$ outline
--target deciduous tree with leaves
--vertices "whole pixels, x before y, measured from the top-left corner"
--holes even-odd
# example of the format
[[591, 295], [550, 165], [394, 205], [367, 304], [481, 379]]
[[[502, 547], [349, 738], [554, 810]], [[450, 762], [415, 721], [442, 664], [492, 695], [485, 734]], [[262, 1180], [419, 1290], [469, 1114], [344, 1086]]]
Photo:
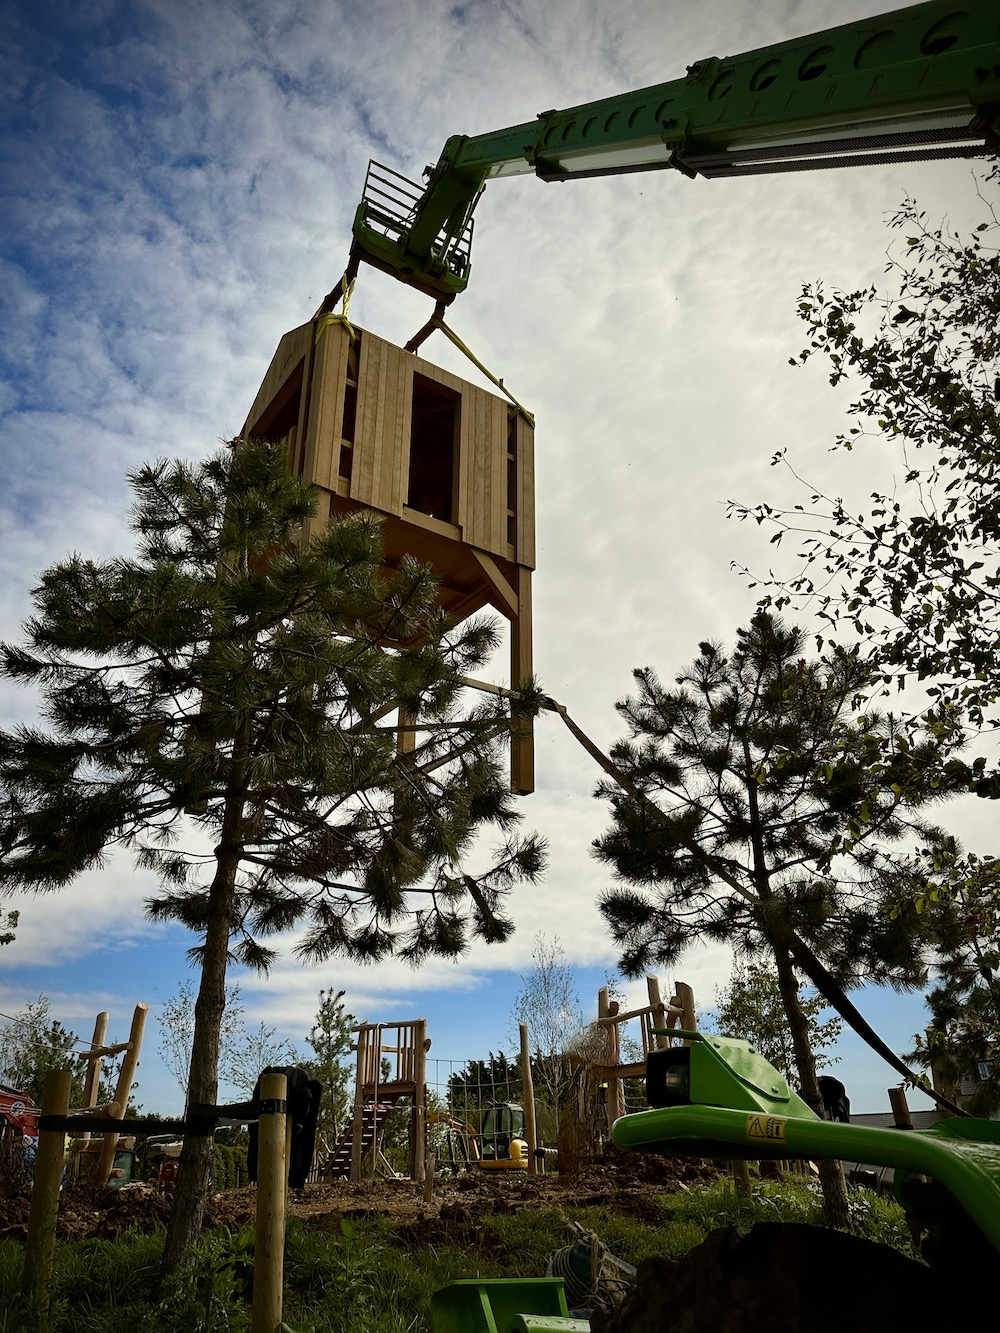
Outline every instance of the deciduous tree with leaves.
[[[716, 1009], [703, 1025], [708, 1029], [747, 1041], [792, 1083], [797, 1081], [794, 1052], [786, 1013], [774, 968], [768, 961], [737, 960], [728, 983], [715, 992]], [[826, 1001], [815, 992], [810, 993], [800, 982], [799, 1002], [817, 1070], [829, 1066], [834, 1060], [824, 1052], [835, 1043], [843, 1027], [842, 1021], [836, 1014], [823, 1018], [831, 1012]]]
[[995, 858], [965, 852], [956, 839], [948, 838], [913, 859], [910, 878], [901, 885], [896, 913], [915, 908], [923, 931], [934, 949], [933, 981], [926, 997], [931, 1020], [923, 1032], [915, 1035], [915, 1049], [906, 1057], [934, 1074], [936, 1085], [945, 1089], [973, 1115], [990, 1117], [1000, 1108], [1000, 862]]
[[533, 942], [532, 965], [521, 978], [522, 986], [515, 999], [512, 1015], [515, 1024], [526, 1023], [533, 1060], [533, 1081], [536, 1095], [552, 1113], [556, 1124], [570, 1074], [567, 1053], [583, 1030], [584, 1023], [574, 975], [558, 937], [549, 938], [539, 933]]
[[[502, 909], [510, 885], [541, 874], [542, 848], [537, 837], [521, 838], [500, 748], [512, 724], [510, 707], [531, 710], [531, 695], [468, 702], [462, 678], [475, 674], [497, 644], [493, 625], [477, 619], [455, 628], [436, 607], [434, 575], [409, 558], [386, 575], [377, 519], [367, 515], [331, 523], [307, 546], [301, 539], [302, 523], [316, 511], [315, 494], [289, 470], [283, 450], [268, 444], [243, 440], [201, 463], [158, 462], [132, 476], [138, 554], [99, 563], [76, 555], [42, 573], [24, 643], [2, 648], [0, 672], [40, 692], [42, 724], [0, 733], [0, 892], [62, 889], [118, 846], [134, 854], [139, 871], [160, 884], [146, 904], [154, 919], [179, 921], [193, 931], [200, 973], [189, 1085], [190, 1105], [217, 1103], [220, 1036], [228, 961], [265, 970], [272, 958], [268, 937], [298, 929], [297, 955], [309, 963], [341, 954], [372, 963], [395, 952], [408, 960], [461, 954], [472, 935], [502, 941], [512, 928]], [[164, 1260], [168, 1268], [179, 1263], [199, 1230], [210, 1179], [211, 1139], [190, 1134], [185, 1141]], [[477, 835], [491, 829], [502, 835], [496, 854], [487, 854]], [[396, 709], [408, 720], [416, 745], [400, 745]]]
[[[196, 996], [193, 982], [186, 980], [180, 984], [176, 992], [164, 1001], [157, 1016], [160, 1030], [159, 1050], [164, 1063], [175, 1078], [184, 1095], [186, 1106], [195, 1026], [195, 1010]], [[227, 985], [225, 1005], [220, 1023], [219, 1040], [220, 1072], [225, 1070], [243, 1031], [243, 1009], [238, 986]]]
[[[704, 939], [729, 943], [740, 957], [773, 959], [802, 1097], [820, 1113], [822, 1106], [796, 966], [814, 980], [821, 971], [844, 991], [869, 980], [916, 988], [924, 982], [924, 958], [908, 912], [891, 918], [887, 902], [898, 886], [895, 847], [906, 835], [919, 840], [930, 837], [883, 769], [868, 762], [892, 739], [893, 720], [876, 714], [863, 703], [869, 675], [858, 653], [834, 649], [823, 662], [806, 660], [803, 633], [762, 610], [739, 635], [731, 655], [709, 642], [671, 690], [649, 668], [635, 671], [636, 693], [617, 705], [630, 733], [610, 755], [629, 788], [604, 782], [597, 793], [612, 804], [613, 823], [594, 848], [623, 884], [602, 894], [601, 909], [621, 952], [620, 966], [627, 976], [674, 964], [693, 942]], [[831, 1218], [846, 1222], [844, 1181], [826, 1168], [823, 1179]], [[936, 763], [940, 743], [931, 738], [908, 762]]]
[[801, 503], [787, 507], [732, 505], [735, 514], [776, 528], [772, 541], [795, 540], [803, 562], [797, 574], [759, 579], [777, 609], [802, 604], [830, 626], [856, 631], [884, 681], [924, 681], [928, 693], [974, 725], [996, 717], [995, 703], [1000, 697], [1000, 663], [995, 648], [1000, 631], [1000, 228], [995, 203], [1000, 167], [994, 167], [981, 184], [985, 219], [967, 236], [931, 222], [914, 199], [907, 197], [888, 224], [904, 241], [889, 251], [886, 289], [826, 290], [820, 282], [804, 287], [798, 307], [808, 338], [793, 366], [825, 359], [831, 385], [856, 385], [856, 395], [847, 410], [854, 423], [836, 438], [836, 446], [866, 461], [873, 451], [893, 468], [893, 490], [873, 492], [863, 509], [809, 486]]
[[71, 1105], [80, 1105], [83, 1098], [86, 1066], [76, 1058], [84, 1052], [79, 1037], [52, 1016], [52, 1006], [48, 996], [41, 994], [34, 1000], [30, 1001], [18, 1012], [0, 1023], [0, 1067], [4, 1081], [18, 1090], [27, 1093], [40, 1106], [45, 1079], [49, 1071], [71, 1067], [73, 1074], [70, 1095]]

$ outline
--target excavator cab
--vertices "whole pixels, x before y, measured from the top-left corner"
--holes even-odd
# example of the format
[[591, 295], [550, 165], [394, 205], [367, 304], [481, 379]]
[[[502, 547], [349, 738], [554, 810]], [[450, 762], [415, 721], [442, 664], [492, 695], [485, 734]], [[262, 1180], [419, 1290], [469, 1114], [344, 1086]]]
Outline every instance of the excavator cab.
[[479, 1139], [481, 1155], [479, 1165], [482, 1170], [527, 1170], [528, 1150], [525, 1134], [525, 1119], [523, 1107], [513, 1102], [489, 1106], [484, 1113]]

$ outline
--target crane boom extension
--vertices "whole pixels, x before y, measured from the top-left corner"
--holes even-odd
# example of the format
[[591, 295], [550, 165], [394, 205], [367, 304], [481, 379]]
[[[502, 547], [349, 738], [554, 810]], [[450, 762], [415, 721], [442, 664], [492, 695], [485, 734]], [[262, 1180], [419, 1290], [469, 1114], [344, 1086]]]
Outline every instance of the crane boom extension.
[[932, 1], [732, 57], [698, 60], [683, 78], [560, 111], [548, 111], [529, 122], [482, 135], [450, 137], [423, 187], [372, 161], [354, 224], [353, 262], [365, 261], [445, 303], [469, 283], [473, 209], [488, 179], [533, 172], [546, 182], [661, 169], [711, 177], [981, 155], [1000, 149], [1000, 10], [996, 0], [965, 0], [960, 9], [949, 0]]

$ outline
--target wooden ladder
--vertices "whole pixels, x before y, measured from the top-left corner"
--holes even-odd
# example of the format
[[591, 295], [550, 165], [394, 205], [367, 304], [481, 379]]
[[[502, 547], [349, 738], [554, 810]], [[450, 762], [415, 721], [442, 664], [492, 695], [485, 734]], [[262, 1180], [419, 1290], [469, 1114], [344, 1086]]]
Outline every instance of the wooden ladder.
[[[362, 1108], [362, 1159], [371, 1152], [378, 1142], [387, 1119], [405, 1093], [383, 1093], [377, 1101], [366, 1101]], [[353, 1136], [353, 1123], [349, 1123], [341, 1133], [335, 1146], [329, 1153], [319, 1172], [319, 1180], [326, 1181], [350, 1178]]]

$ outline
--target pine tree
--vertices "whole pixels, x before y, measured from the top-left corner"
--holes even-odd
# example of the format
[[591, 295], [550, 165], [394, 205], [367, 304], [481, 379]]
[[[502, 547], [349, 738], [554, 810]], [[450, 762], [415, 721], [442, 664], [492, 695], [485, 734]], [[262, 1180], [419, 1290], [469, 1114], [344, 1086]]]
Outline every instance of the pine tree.
[[350, 1117], [351, 1111], [350, 1087], [354, 1073], [352, 1029], [357, 1021], [354, 1015], [346, 1010], [344, 1003], [345, 991], [320, 990], [317, 1014], [307, 1039], [314, 1056], [301, 1061], [303, 1066], [324, 1087], [316, 1133], [332, 1148]]
[[[911, 911], [891, 916], [888, 905], [897, 888], [898, 866], [892, 848], [904, 835], [931, 836], [907, 811], [904, 794], [880, 759], [893, 734], [893, 722], [861, 707], [868, 671], [857, 653], [836, 650], [824, 663], [805, 660], [802, 632], [762, 610], [739, 635], [730, 657], [717, 645], [702, 643], [696, 662], [677, 678], [678, 690], [666, 690], [650, 668], [636, 671], [637, 694], [617, 705], [629, 728], [629, 738], [614, 746], [612, 758], [635, 792], [604, 782], [597, 792], [612, 803], [613, 823], [594, 849], [627, 886], [604, 892], [600, 907], [622, 952], [620, 966], [627, 975], [639, 975], [656, 965], [672, 966], [690, 944], [703, 939], [729, 943], [740, 957], [773, 959], [803, 1099], [823, 1114], [796, 970], [803, 942], [844, 990], [871, 981], [915, 988], [924, 981], [925, 966]], [[846, 1221], [845, 1191], [826, 1170], [826, 1199], [831, 1216]], [[937, 747], [930, 740], [906, 762], [916, 765], [937, 759]]]
[[[461, 678], [474, 673], [495, 647], [495, 629], [479, 619], [454, 628], [435, 607], [435, 580], [429, 570], [406, 558], [390, 578], [382, 568], [379, 523], [369, 515], [332, 523], [307, 547], [299, 536], [316, 500], [275, 445], [241, 441], [201, 463], [157, 462], [132, 476], [137, 556], [97, 563], [76, 555], [42, 573], [24, 645], [2, 648], [1, 672], [41, 693], [44, 724], [0, 734], [0, 891], [60, 889], [119, 846], [133, 853], [138, 869], [160, 881], [146, 905], [153, 919], [178, 921], [194, 932], [200, 973], [189, 1084], [191, 1105], [217, 1102], [220, 1029], [229, 960], [264, 971], [274, 956], [267, 937], [298, 929], [297, 956], [312, 963], [338, 954], [373, 963], [394, 953], [414, 963], [429, 955], [458, 956], [473, 935], [495, 942], [510, 934], [503, 895], [514, 882], [539, 876], [543, 852], [537, 837], [516, 837], [517, 818], [499, 750], [512, 722], [500, 697], [466, 707]], [[175, 1266], [199, 1231], [211, 1166], [211, 1139], [189, 1135], [185, 1142], [164, 1263]], [[474, 873], [464, 864], [480, 831], [492, 828], [503, 836], [492, 862]], [[410, 720], [414, 745], [399, 745], [395, 709]]]

